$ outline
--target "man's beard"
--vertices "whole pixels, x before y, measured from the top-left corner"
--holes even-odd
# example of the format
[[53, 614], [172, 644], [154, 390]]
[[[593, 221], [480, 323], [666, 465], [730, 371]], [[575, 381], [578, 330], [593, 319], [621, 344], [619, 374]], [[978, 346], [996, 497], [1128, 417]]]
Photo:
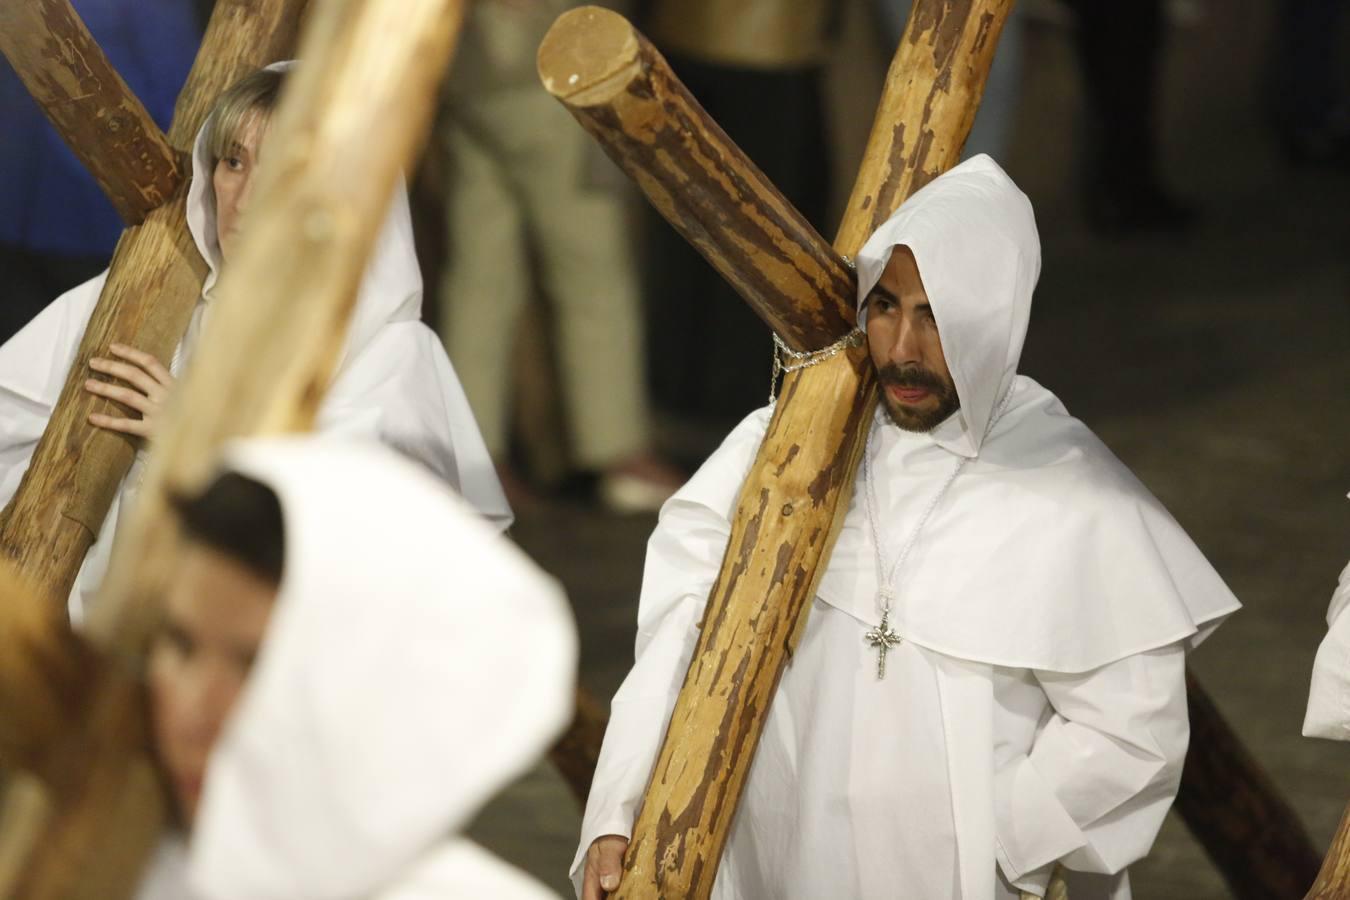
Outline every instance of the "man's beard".
[[[878, 380], [883, 391], [882, 400], [888, 414], [894, 423], [903, 430], [924, 433], [931, 431], [960, 408], [960, 402], [954, 383], [949, 379], [945, 381], [936, 374], [917, 365], [899, 366], [892, 364], [878, 369]], [[923, 388], [939, 401], [930, 412], [903, 407], [893, 401], [883, 390], [888, 386], [904, 388]]]

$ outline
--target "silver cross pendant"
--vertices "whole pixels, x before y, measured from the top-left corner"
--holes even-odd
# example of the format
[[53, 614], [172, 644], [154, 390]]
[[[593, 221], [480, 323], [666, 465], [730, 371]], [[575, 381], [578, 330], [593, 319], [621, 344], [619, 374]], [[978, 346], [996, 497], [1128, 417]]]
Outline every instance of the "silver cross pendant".
[[888, 622], [889, 611], [884, 611], [880, 625], [865, 633], [865, 641], [878, 650], [877, 676], [878, 680], [884, 679], [885, 672], [886, 654], [894, 647], [901, 643], [901, 636], [890, 628]]

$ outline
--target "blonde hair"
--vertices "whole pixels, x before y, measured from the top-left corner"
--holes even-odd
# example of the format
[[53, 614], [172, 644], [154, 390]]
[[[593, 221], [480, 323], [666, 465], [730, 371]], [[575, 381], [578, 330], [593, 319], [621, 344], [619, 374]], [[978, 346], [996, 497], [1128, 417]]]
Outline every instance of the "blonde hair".
[[243, 78], [221, 94], [215, 104], [206, 126], [205, 147], [211, 169], [231, 152], [241, 133], [246, 122], [255, 115], [270, 117], [285, 79], [286, 72], [260, 69]]

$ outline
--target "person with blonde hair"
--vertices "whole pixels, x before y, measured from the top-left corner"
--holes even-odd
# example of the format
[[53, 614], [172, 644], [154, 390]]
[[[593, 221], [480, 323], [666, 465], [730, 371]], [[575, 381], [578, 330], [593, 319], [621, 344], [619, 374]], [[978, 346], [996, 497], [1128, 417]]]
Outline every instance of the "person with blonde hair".
[[[457, 377], [436, 336], [421, 323], [422, 279], [415, 255], [406, 189], [397, 187], [363, 279], [338, 369], [318, 414], [318, 430], [379, 440], [418, 460], [458, 490], [485, 516], [504, 529], [512, 516]], [[143, 469], [143, 452], [153, 440], [165, 402], [203, 335], [209, 336], [219, 280], [242, 233], [258, 167], [265, 164], [267, 126], [291, 65], [283, 62], [250, 74], [222, 94], [195, 141], [187, 206], [188, 227], [209, 271], [183, 338], [168, 364], [134, 347], [115, 344], [91, 360], [85, 390], [116, 403], [117, 413], [93, 413], [90, 424], [127, 437], [138, 447], [137, 459], [123, 482], [81, 572], [71, 598], [71, 613], [76, 620], [103, 578], [118, 517], [135, 494]], [[53, 409], [106, 278], [106, 272], [62, 295], [0, 349], [0, 502], [7, 502], [16, 490]]]

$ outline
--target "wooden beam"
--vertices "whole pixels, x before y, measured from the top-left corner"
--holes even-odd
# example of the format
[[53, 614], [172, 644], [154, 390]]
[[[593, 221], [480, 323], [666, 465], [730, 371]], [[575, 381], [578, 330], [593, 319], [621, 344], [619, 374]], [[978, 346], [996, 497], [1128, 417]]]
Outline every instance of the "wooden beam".
[[547, 34], [538, 52], [538, 69], [543, 84], [599, 142], [608, 155], [631, 176], [653, 205], [713, 266], [788, 345], [799, 351], [820, 348], [851, 329], [853, 317], [853, 275], [812, 227], [702, 109], [651, 44], [619, 14], [596, 7], [582, 7], [563, 14]]
[[1304, 900], [1350, 900], [1350, 805], [1347, 805], [1340, 822], [1338, 829], [1315, 881]]
[[1190, 744], [1175, 808], [1210, 856], [1237, 900], [1268, 900], [1275, 897], [1300, 897], [1317, 876], [1321, 861], [1304, 827], [1256, 760], [1248, 752], [1194, 676], [1187, 671], [1188, 705], [1191, 728]]
[[[199, 297], [206, 269], [187, 230], [183, 203], [185, 184], [170, 201], [150, 212], [143, 223], [124, 232], [113, 257], [110, 275], [90, 320], [54, 412], [17, 491], [0, 520], [0, 553], [14, 560], [25, 578], [56, 602], [64, 600], [135, 455], [131, 440], [88, 425], [88, 414], [109, 411], [113, 404], [90, 395], [83, 387], [91, 356], [108, 356], [108, 346], [115, 341], [135, 346], [168, 363]], [[291, 55], [303, 0], [223, 0], [217, 4], [199, 55], [179, 100], [169, 138], [176, 148], [187, 149], [218, 95], [238, 79], [268, 62]]]
[[[635, 825], [617, 898], [707, 897], [770, 703], [842, 520], [876, 399], [873, 370], [865, 348], [858, 347], [788, 377], [755, 464], [742, 487], [721, 571], [712, 589], [693, 657]], [[666, 215], [747, 297], [765, 319], [809, 350], [839, 338], [853, 324], [853, 290], [839, 279], [831, 258], [754, 168], [726, 148], [730, 143], [634, 33], [600, 11], [585, 9], [560, 19], [540, 50], [540, 75]], [[959, 160], [1010, 0], [973, 0], [965, 5], [919, 0], [888, 76], [886, 92], [835, 252], [853, 256], [872, 229], [912, 191]], [[794, 240], [812, 270], [830, 277], [805, 278], [777, 259], [791, 259]], [[760, 253], [774, 262], [770, 272], [760, 271]]]
[[152, 210], [169, 202], [188, 167], [111, 64], [67, 0], [24, 0], [0, 4], [0, 49], [66, 144], [93, 176], [126, 224], [139, 225]]

